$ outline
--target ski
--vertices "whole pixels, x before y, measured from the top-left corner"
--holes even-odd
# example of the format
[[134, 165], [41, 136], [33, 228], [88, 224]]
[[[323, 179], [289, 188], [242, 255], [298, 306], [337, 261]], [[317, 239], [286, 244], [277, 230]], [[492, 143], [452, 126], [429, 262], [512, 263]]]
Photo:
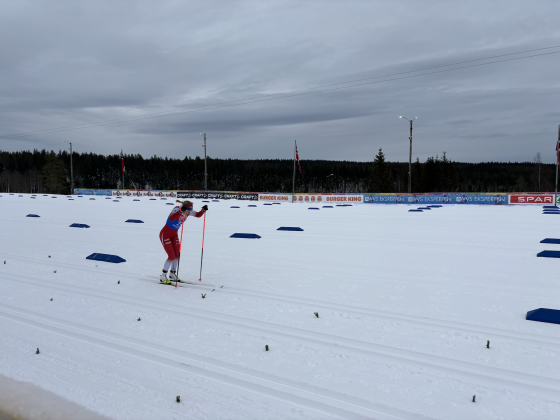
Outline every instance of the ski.
[[[197, 286], [203, 286], [201, 287], [212, 289], [211, 291], [215, 291], [214, 290], [223, 288], [223, 285], [219, 284], [212, 284], [205, 282], [203, 282], [185, 281], [184, 280], [177, 283], [178, 288], [179, 287], [186, 287], [186, 285]], [[165, 285], [167, 285], [175, 287], [175, 281], [170, 281], [173, 283]], [[165, 284], [160, 282], [159, 284]]]

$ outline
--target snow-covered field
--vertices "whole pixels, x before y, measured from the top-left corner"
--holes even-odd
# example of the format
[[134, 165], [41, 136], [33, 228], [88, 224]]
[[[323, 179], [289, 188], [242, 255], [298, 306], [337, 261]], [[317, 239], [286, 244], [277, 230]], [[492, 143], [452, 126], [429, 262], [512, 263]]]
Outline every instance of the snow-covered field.
[[[303, 204], [266, 205], [244, 201], [209, 203], [202, 284], [176, 288], [159, 284], [157, 279], [166, 256], [157, 237], [172, 207], [163, 200], [122, 198], [120, 203], [100, 197], [68, 198], [1, 194], [0, 201], [0, 374], [34, 384], [113, 419], [544, 419], [560, 419], [560, 325], [525, 321], [525, 312], [541, 307], [560, 309], [560, 260], [535, 257], [538, 251], [560, 247], [538, 243], [546, 237], [560, 237], [559, 217], [542, 215], [540, 206], [449, 206], [420, 213], [408, 213], [408, 206], [370, 205], [314, 210]], [[185, 280], [198, 281], [203, 219], [188, 219], [185, 228], [180, 275]], [[127, 263], [113, 264], [84, 259], [94, 252], [120, 255]], [[262, 239], [229, 239], [236, 232], [260, 234]], [[277, 232], [279, 226], [300, 226], [304, 232]], [[89, 229], [69, 228], [70, 223], [88, 223]], [[144, 220], [144, 224], [124, 223], [128, 218]], [[224, 286], [212, 292], [211, 283]], [[31, 212], [41, 218], [25, 218]]]

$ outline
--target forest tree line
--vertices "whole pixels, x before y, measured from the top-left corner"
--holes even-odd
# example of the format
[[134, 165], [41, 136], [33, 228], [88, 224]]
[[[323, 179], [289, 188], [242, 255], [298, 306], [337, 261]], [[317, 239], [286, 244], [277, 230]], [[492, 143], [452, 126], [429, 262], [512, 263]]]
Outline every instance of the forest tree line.
[[[431, 157], [422, 162], [417, 159], [412, 165], [412, 192], [541, 192], [554, 191], [555, 165], [542, 163], [539, 154], [530, 162], [506, 162], [467, 163], [450, 161], [445, 152], [440, 156]], [[372, 162], [301, 160], [302, 173], [296, 168], [295, 192], [342, 193], [406, 193], [408, 189], [408, 162], [387, 162], [381, 148]], [[70, 154], [66, 151], [58, 151], [35, 150], [12, 152], [0, 151], [0, 191], [18, 193], [70, 193]], [[278, 159], [245, 160], [233, 159], [215, 159], [208, 157], [208, 190], [229, 191], [278, 192], [292, 192], [293, 161]], [[140, 154], [124, 156], [126, 167], [124, 189], [182, 190], [204, 190], [204, 159], [199, 157], [178, 159], [156, 157], [144, 158]], [[74, 188], [123, 189], [120, 155], [107, 156], [91, 153], [73, 153]]]

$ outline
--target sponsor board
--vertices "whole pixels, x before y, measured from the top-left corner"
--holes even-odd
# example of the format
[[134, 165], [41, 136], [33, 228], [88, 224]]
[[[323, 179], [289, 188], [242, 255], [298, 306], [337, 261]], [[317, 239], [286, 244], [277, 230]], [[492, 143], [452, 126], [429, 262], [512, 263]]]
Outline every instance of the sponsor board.
[[259, 193], [258, 196], [258, 200], [261, 201], [266, 201], [285, 202], [291, 202], [292, 198], [292, 195], [283, 194]]
[[341, 203], [360, 204], [364, 202], [364, 194], [346, 194], [342, 195], [332, 194], [296, 194], [295, 197], [294, 202], [301, 203], [310, 203], [314, 204], [319, 203]]
[[499, 194], [494, 195], [482, 194], [448, 193], [443, 193], [439, 194], [420, 194], [416, 195], [398, 194], [393, 195], [387, 194], [380, 195], [372, 194], [364, 194], [364, 203], [371, 204], [471, 204], [494, 205], [499, 205], [508, 204], [508, 196]]
[[[533, 194], [517, 194], [509, 196], [509, 204], [547, 204], [551, 205], [554, 204], [554, 195], [550, 194], [535, 195]], [[558, 195], [556, 204], [560, 204], [560, 197]]]
[[112, 196], [112, 194], [113, 190], [107, 189], [74, 189], [74, 194], [77, 195], [91, 195], [108, 196]]
[[112, 196], [135, 197], [168, 197], [172, 198], [177, 197], [177, 191], [147, 190], [112, 190]]
[[177, 191], [177, 198], [209, 199], [226, 200], [232, 199], [241, 200], [247, 200], [254, 201], [258, 200], [259, 195], [258, 193], [240, 192], [220, 192], [186, 191]]

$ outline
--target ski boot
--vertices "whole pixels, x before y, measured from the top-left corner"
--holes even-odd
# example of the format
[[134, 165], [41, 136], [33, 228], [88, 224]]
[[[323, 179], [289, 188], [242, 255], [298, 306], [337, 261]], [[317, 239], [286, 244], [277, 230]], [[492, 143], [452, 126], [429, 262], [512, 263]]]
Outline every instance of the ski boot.
[[167, 275], [166, 277], [167, 272], [162, 270], [162, 272], [160, 276], [160, 283], [165, 284], [172, 284], [171, 281], [168, 280]]
[[176, 271], [172, 270], [171, 269], [169, 276], [169, 280], [172, 281], [180, 283], [184, 283], [183, 282], [176, 274]]

